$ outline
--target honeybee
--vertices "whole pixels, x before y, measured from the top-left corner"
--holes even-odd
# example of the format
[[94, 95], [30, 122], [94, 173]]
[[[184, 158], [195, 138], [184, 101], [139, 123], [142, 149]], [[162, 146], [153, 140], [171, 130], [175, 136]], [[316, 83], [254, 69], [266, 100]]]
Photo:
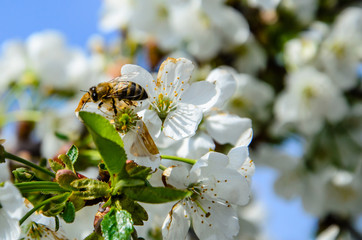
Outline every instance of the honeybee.
[[143, 88], [138, 84], [134, 82], [130, 81], [133, 75], [129, 74], [130, 75], [123, 75], [110, 80], [110, 81], [100, 83], [96, 86], [92, 86], [87, 93], [83, 95], [75, 111], [78, 112], [83, 109], [83, 108], [87, 102], [91, 101], [95, 103], [99, 102], [98, 107], [99, 109], [103, 105], [108, 105], [110, 110], [113, 110], [114, 114], [117, 115], [117, 107], [125, 103], [128, 105], [134, 105], [133, 101], [137, 101], [147, 99], [148, 95], [144, 88]]

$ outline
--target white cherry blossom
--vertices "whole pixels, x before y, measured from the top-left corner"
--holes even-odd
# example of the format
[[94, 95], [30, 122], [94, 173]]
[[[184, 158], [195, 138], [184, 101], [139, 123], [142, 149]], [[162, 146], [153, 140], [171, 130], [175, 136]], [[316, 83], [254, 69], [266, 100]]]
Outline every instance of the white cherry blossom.
[[336, 85], [343, 90], [347, 90], [353, 88], [358, 82], [357, 70], [360, 63], [360, 59], [362, 55], [362, 48], [360, 43], [362, 38], [362, 8], [346, 8], [338, 17], [332, 28], [330, 33], [322, 44], [319, 57], [319, 62], [326, 73]]
[[348, 108], [347, 103], [340, 91], [331, 81], [326, 75], [311, 67], [307, 67], [294, 72], [288, 76], [286, 89], [278, 96], [274, 109], [278, 123], [282, 125], [291, 124], [304, 134], [313, 134], [319, 131], [322, 127], [325, 120], [329, 121], [331, 123], [335, 123], [341, 120], [347, 112]]
[[24, 200], [18, 189], [10, 182], [6, 181], [4, 185], [0, 187], [0, 238], [6, 240], [11, 240], [20, 238], [21, 230], [19, 225], [19, 221], [25, 213], [23, 206], [24, 206]]
[[142, 86], [147, 91], [150, 107], [150, 109], [145, 110], [143, 114], [143, 120], [146, 124], [151, 134], [157, 138], [159, 137], [161, 133], [170, 138], [177, 140], [194, 135], [198, 125], [202, 118], [203, 110], [214, 104], [215, 100], [214, 96], [216, 92], [213, 84], [205, 81], [198, 82], [191, 84], [189, 83], [194, 66], [189, 60], [182, 58], [177, 59], [169, 58], [162, 63], [155, 81], [151, 74], [141, 67], [134, 65], [126, 65], [121, 69], [121, 74], [138, 73], [132, 80]]
[[211, 152], [202, 157], [191, 169], [190, 172], [183, 166], [175, 166], [165, 169], [164, 174], [167, 184], [182, 189], [187, 189], [193, 192], [192, 196], [180, 201], [174, 206], [163, 224], [163, 239], [184, 239], [186, 235], [192, 218], [193, 228], [197, 236], [201, 239], [232, 239], [239, 232], [239, 225], [236, 211], [232, 205], [244, 205], [249, 201], [250, 193], [250, 179], [254, 170], [254, 166], [252, 162], [248, 157], [247, 147], [239, 147], [231, 150], [227, 156], [221, 153]]
[[185, 1], [174, 1], [177, 3], [171, 6], [170, 17], [170, 24], [174, 33], [181, 38], [183, 43], [186, 43], [186, 47], [189, 52], [200, 60], [206, 60], [213, 57], [226, 46], [234, 46], [242, 44], [247, 40], [249, 33], [249, 27], [247, 22], [241, 14], [234, 9], [224, 4], [224, 2], [219, 0], [187, 0]]

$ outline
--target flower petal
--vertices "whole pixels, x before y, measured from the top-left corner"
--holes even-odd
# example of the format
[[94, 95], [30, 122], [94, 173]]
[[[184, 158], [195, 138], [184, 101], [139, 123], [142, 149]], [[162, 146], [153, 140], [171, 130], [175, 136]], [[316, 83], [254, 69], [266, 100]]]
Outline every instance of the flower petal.
[[169, 167], [163, 171], [163, 174], [162, 174], [165, 179], [167, 184], [180, 189], [185, 189], [188, 185], [189, 184], [188, 177], [189, 173], [188, 169], [184, 166], [180, 165], [176, 166], [173, 166]]
[[189, 217], [186, 213], [185, 209], [180, 201], [178, 204], [174, 205], [172, 209], [169, 214], [165, 220], [163, 224], [162, 229], [163, 240], [184, 239], [185, 239], [188, 232], [190, 226], [190, 222]]
[[[154, 143], [153, 140], [147, 131], [145, 132], [143, 127], [140, 127], [140, 129], [136, 131], [131, 130], [123, 136], [124, 148], [126, 152], [128, 159], [133, 160], [138, 164], [143, 166], [150, 167], [153, 169], [157, 169], [159, 167], [161, 159], [160, 160], [160, 155], [157, 148]], [[136, 125], [139, 126], [144, 126], [142, 125]]]
[[122, 67], [121, 71], [121, 75], [124, 76], [129, 76], [129, 81], [131, 81], [138, 84], [145, 89], [149, 96], [150, 97], [158, 97], [152, 95], [154, 86], [155, 86], [154, 80], [152, 76], [148, 71], [141, 67], [136, 65], [131, 64], [127, 64]]
[[240, 118], [239, 116], [230, 114], [217, 114], [206, 118], [206, 127], [208, 132], [218, 143], [223, 144], [229, 143], [235, 145], [240, 137], [247, 131], [251, 128], [251, 120], [247, 118]]
[[240, 147], [235, 147], [230, 150], [228, 154], [229, 160], [229, 162], [228, 167], [232, 169], [240, 169], [246, 160], [248, 159], [249, 155], [248, 147], [244, 146], [238, 146]]
[[190, 171], [190, 177], [196, 171], [198, 166], [200, 166], [200, 174], [199, 181], [201, 181], [205, 184], [204, 193], [205, 195], [209, 196], [209, 199], [218, 199], [225, 203], [230, 203], [240, 205], [245, 205], [249, 201], [250, 195], [250, 187], [245, 177], [236, 170], [228, 167], [228, 157], [223, 154], [214, 152], [210, 152], [207, 156], [207, 159], [203, 158], [198, 161]]
[[179, 103], [177, 108], [174, 112], [169, 113], [163, 124], [164, 128], [163, 130], [165, 135], [175, 140], [179, 140], [184, 138], [189, 137], [194, 135], [199, 124], [202, 118], [202, 110], [194, 105], [190, 104]]
[[174, 90], [181, 87], [181, 84], [183, 89], [187, 89], [191, 76], [194, 66], [190, 60], [183, 58], [167, 58], [161, 65], [157, 77], [157, 86], [161, 86], [167, 88], [167, 92], [170, 92], [169, 88]]
[[192, 219], [193, 224], [193, 228], [195, 232], [199, 239], [216, 240], [224, 239], [222, 240], [232, 239], [236, 236], [239, 231], [239, 222], [237, 217], [236, 212], [230, 205], [226, 205], [215, 202], [204, 200], [199, 199], [198, 201], [204, 210], [208, 211], [209, 215], [207, 215], [194, 202], [189, 201], [187, 205], [187, 210], [190, 214]]
[[211, 72], [208, 76], [206, 80], [207, 81], [214, 84], [216, 88], [216, 93], [215, 98], [217, 98], [217, 102], [215, 103], [214, 107], [221, 107], [234, 93], [236, 89], [236, 82], [234, 78], [230, 72], [225, 69], [219, 68], [212, 70]]
[[189, 138], [184, 139], [180, 147], [177, 151], [177, 156], [183, 157], [185, 158], [198, 159], [202, 157], [204, 155], [211, 150], [215, 149], [215, 144], [210, 136], [202, 132], [200, 132], [195, 135]]
[[217, 99], [215, 98], [216, 94], [216, 90], [214, 85], [212, 83], [205, 81], [202, 81], [194, 83], [182, 94], [181, 98], [182, 98], [181, 102], [196, 105], [204, 110], [204, 111], [209, 109], [216, 103]]
[[17, 188], [10, 182], [7, 181], [3, 187], [0, 187], [0, 203], [3, 208], [7, 212], [10, 217], [19, 220], [22, 218], [24, 213], [25, 215], [25, 209], [24, 200], [21, 194]]
[[138, 114], [146, 125], [148, 129], [148, 130], [153, 138], [157, 138], [160, 136], [162, 124], [161, 120], [158, 116], [156, 112], [151, 110], [145, 110], [138, 112]]
[[7, 240], [19, 239], [21, 231], [20, 232], [20, 227], [18, 221], [18, 219], [11, 218], [5, 211], [3, 208], [0, 208], [0, 239]]

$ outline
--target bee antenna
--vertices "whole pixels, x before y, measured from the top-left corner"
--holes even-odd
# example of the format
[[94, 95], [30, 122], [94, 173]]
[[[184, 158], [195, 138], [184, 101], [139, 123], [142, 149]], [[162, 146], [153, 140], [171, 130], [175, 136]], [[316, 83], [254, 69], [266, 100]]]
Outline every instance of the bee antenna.
[[79, 90], [82, 92], [87, 92], [89, 91], [83, 90]]

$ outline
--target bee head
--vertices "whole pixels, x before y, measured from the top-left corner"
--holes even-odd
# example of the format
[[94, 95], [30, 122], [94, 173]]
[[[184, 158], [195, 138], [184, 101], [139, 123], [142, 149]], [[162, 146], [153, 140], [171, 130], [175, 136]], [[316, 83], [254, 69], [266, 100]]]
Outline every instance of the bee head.
[[92, 99], [95, 103], [96, 102], [98, 101], [98, 95], [96, 89], [96, 87], [92, 86], [94, 87], [91, 87], [89, 91]]

